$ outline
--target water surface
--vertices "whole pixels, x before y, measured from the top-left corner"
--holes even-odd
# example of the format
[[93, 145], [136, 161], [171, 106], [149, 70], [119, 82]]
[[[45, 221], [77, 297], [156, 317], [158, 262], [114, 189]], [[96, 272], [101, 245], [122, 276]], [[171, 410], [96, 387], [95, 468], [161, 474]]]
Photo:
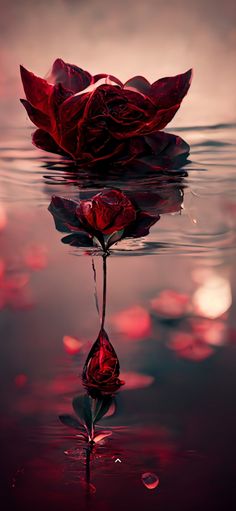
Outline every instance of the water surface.
[[[92, 509], [115, 510], [122, 508], [174, 510], [224, 509], [234, 492], [234, 459], [233, 454], [235, 423], [234, 405], [235, 377], [235, 301], [236, 280], [235, 265], [236, 237], [236, 124], [182, 128], [174, 130], [192, 146], [189, 161], [181, 174], [173, 172], [171, 177], [123, 182], [122, 176], [102, 181], [82, 174], [78, 179], [53, 156], [45, 154], [31, 146], [29, 129], [2, 129], [0, 145], [0, 304], [2, 416], [1, 423], [1, 482], [4, 495], [15, 510], [41, 509], [62, 510]], [[119, 186], [127, 192], [143, 192], [143, 200], [160, 213], [161, 218], [151, 229], [149, 236], [135, 240], [124, 240], [112, 248], [108, 264], [107, 329], [120, 360], [121, 374], [126, 383], [116, 397], [116, 412], [102, 421], [100, 426], [113, 432], [99, 447], [91, 467], [91, 491], [89, 497], [84, 482], [84, 461], [83, 448], [73, 432], [59, 423], [58, 414], [71, 412], [71, 400], [81, 389], [80, 375], [87, 354], [98, 333], [99, 320], [95, 305], [93, 261], [96, 268], [98, 293], [100, 298], [102, 274], [101, 258], [97, 250], [80, 249], [61, 243], [62, 235], [55, 230], [53, 219], [47, 210], [52, 194], [73, 198], [90, 196], [105, 186]], [[147, 472], [154, 473], [160, 481], [155, 489], [145, 487], [141, 476]], [[83, 342], [79, 353], [73, 355], [65, 340], [69, 336]]]

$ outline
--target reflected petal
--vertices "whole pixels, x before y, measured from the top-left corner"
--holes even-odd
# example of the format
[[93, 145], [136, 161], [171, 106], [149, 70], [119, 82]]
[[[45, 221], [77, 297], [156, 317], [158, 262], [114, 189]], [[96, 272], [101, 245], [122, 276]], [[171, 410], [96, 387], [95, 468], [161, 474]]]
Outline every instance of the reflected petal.
[[190, 309], [191, 304], [190, 300], [190, 296], [184, 293], [180, 293], [170, 289], [166, 289], [159, 293], [159, 295], [151, 300], [151, 307], [157, 314], [161, 316], [177, 318], [182, 316], [188, 313]]
[[137, 340], [145, 338], [151, 335], [151, 319], [149, 314], [146, 309], [142, 307], [137, 305], [124, 310], [116, 314], [112, 319], [112, 323], [118, 332], [132, 340]]
[[64, 348], [67, 353], [71, 355], [74, 355], [80, 352], [83, 346], [83, 342], [73, 337], [69, 336], [64, 336], [63, 338], [63, 342]]
[[129, 371], [130, 372], [123, 372], [121, 373], [121, 377], [125, 382], [125, 386], [121, 389], [126, 390], [137, 389], [144, 388], [148, 387], [153, 384], [155, 380], [153, 376], [148, 375]]

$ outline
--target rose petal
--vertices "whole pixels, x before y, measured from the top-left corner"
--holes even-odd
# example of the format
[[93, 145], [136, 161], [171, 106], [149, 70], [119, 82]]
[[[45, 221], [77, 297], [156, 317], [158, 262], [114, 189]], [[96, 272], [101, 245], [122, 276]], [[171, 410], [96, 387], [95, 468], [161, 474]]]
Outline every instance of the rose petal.
[[69, 154], [64, 151], [55, 141], [51, 135], [45, 131], [41, 129], [37, 129], [33, 134], [32, 137], [32, 141], [34, 145], [40, 149], [44, 150], [48, 152], [54, 153], [65, 156], [69, 157]]
[[115, 315], [112, 319], [112, 323], [118, 332], [122, 333], [126, 337], [133, 340], [137, 340], [146, 338], [150, 335], [151, 331], [151, 319], [148, 311], [144, 308], [138, 305], [136, 305], [120, 312]]
[[37, 76], [30, 72], [22, 66], [20, 66], [21, 77], [25, 93], [27, 99], [31, 104], [32, 106], [46, 114], [48, 114], [49, 104], [49, 99], [52, 93], [53, 89], [53, 85], [50, 84], [45, 80]]
[[82, 228], [81, 224], [79, 220], [76, 215], [76, 208], [78, 207], [78, 203], [72, 200], [56, 196], [53, 196], [49, 205], [48, 209], [53, 216], [55, 223], [56, 229], [62, 232], [70, 232], [74, 230], [78, 230]]
[[51, 129], [51, 121], [49, 116], [41, 111], [33, 107], [28, 101], [24, 99], [20, 99], [21, 102], [26, 110], [29, 117], [32, 122], [38, 127], [44, 129], [42, 130], [50, 131]]
[[150, 97], [152, 98], [160, 109], [167, 109], [181, 103], [182, 100], [187, 93], [191, 83], [192, 75], [192, 69], [189, 69], [188, 71], [182, 74], [177, 75], [173, 77], [166, 77], [158, 80], [151, 85]]
[[67, 89], [69, 89], [75, 93], [77, 93], [83, 90], [90, 85], [92, 81], [92, 77], [90, 73], [72, 64], [66, 63], [61, 59], [59, 58], [54, 61], [51, 75], [48, 80], [53, 79], [54, 83], [63, 85]]
[[133, 89], [137, 90], [137, 91], [147, 95], [150, 93], [151, 89], [151, 85], [149, 81], [145, 78], [142, 76], [134, 76], [125, 83], [124, 86], [125, 89]]

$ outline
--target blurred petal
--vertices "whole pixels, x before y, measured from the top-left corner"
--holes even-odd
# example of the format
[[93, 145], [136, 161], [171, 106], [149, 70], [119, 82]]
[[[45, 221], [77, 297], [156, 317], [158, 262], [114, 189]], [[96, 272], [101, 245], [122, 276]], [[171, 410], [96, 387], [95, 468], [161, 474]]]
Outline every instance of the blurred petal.
[[71, 355], [74, 355], [80, 352], [83, 345], [83, 343], [79, 340], [73, 337], [69, 336], [64, 336], [63, 338], [63, 342], [64, 348], [67, 353]]
[[153, 376], [143, 374], [134, 372], [122, 372], [121, 375], [122, 380], [125, 381], [125, 386], [124, 384], [123, 390], [130, 390], [144, 388], [149, 387], [155, 381]]
[[40, 270], [46, 268], [48, 263], [48, 258], [47, 254], [48, 254], [47, 248], [43, 245], [36, 245], [36, 244], [28, 247], [25, 254], [25, 263], [28, 268], [35, 270]]
[[173, 334], [170, 339], [168, 343], [168, 347], [176, 352], [177, 355], [182, 358], [198, 362], [204, 360], [213, 354], [214, 350], [202, 340], [197, 337], [194, 333], [182, 332], [180, 331]]
[[190, 296], [184, 293], [180, 293], [170, 289], [170, 290], [167, 289], [160, 292], [159, 295], [151, 300], [151, 307], [154, 312], [161, 316], [177, 318], [187, 314], [189, 312], [191, 304], [190, 303]]
[[121, 334], [130, 339], [137, 340], [145, 338], [150, 336], [151, 330], [151, 319], [149, 314], [146, 309], [138, 305], [133, 307], [129, 308], [118, 313], [112, 318], [112, 323], [118, 332], [123, 333]]

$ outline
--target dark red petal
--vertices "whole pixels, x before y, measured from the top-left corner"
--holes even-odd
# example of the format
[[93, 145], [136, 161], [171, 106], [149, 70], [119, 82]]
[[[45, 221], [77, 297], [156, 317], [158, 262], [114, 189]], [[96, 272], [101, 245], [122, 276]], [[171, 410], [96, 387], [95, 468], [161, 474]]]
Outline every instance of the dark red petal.
[[34, 145], [40, 149], [42, 149], [49, 152], [59, 154], [64, 156], [68, 156], [68, 155], [55, 141], [50, 134], [40, 128], [33, 133], [32, 137], [32, 141]]
[[136, 238], [145, 236], [149, 234], [149, 230], [151, 226], [155, 224], [160, 218], [160, 215], [151, 215], [144, 211], [142, 211], [137, 214], [137, 218], [135, 222], [125, 229], [124, 237], [129, 237]]
[[92, 247], [93, 245], [93, 238], [88, 233], [82, 232], [76, 232], [78, 233], [71, 234], [66, 236], [61, 239], [62, 243], [72, 245], [70, 246], [79, 247]]
[[165, 109], [181, 103], [182, 100], [187, 93], [191, 83], [192, 73], [191, 69], [185, 73], [177, 75], [173, 77], [166, 77], [161, 79], [157, 81], [152, 84], [151, 89], [149, 96], [154, 100], [157, 106], [161, 109]]
[[84, 109], [86, 105], [89, 98], [90, 94], [83, 94], [79, 95], [72, 96], [65, 100], [62, 104], [59, 111], [59, 117], [61, 126], [62, 134], [69, 130], [73, 127], [77, 126], [78, 121], [83, 117]]
[[89, 72], [85, 71], [77, 66], [67, 63], [65, 63], [62, 59], [58, 58], [54, 63], [52, 69], [52, 78], [55, 84], [61, 84], [65, 88], [77, 93], [83, 90], [89, 86], [92, 82], [92, 77]]
[[162, 130], [172, 119], [178, 110], [180, 106], [180, 103], [175, 105], [170, 107], [171, 108], [157, 110], [156, 115], [154, 115], [152, 121], [148, 124], [148, 128], [150, 132], [158, 130]]
[[53, 196], [50, 204], [48, 209], [53, 216], [55, 223], [56, 229], [62, 232], [70, 232], [74, 231], [81, 230], [83, 226], [81, 224], [75, 213], [79, 203], [72, 200], [57, 196]]
[[98, 337], [91, 349], [86, 360], [83, 370], [83, 382], [89, 392], [89, 393], [97, 391], [98, 393], [113, 394], [123, 384], [119, 379], [119, 361], [115, 351], [104, 329], [101, 329]]
[[79, 207], [77, 208], [76, 212], [81, 221], [86, 221], [89, 226], [96, 231], [100, 231], [104, 234], [111, 234], [121, 230], [135, 220], [136, 216], [136, 212], [134, 206], [127, 196], [120, 191], [115, 189], [113, 190], [106, 190], [97, 194], [90, 200], [82, 200]]
[[121, 87], [123, 87], [123, 83], [116, 77], [115, 76], [103, 73], [95, 75], [94, 75], [93, 79], [93, 83], [95, 83], [101, 79], [107, 79], [115, 83]]
[[125, 89], [130, 88], [135, 89], [143, 94], [147, 95], [149, 94], [151, 90], [151, 86], [150, 82], [143, 77], [141, 76], [135, 76], [128, 80], [124, 85], [124, 87]]
[[31, 105], [45, 113], [48, 114], [49, 99], [53, 89], [53, 85], [49, 84], [47, 81], [35, 75], [27, 70], [22, 66], [20, 66], [21, 77], [25, 93], [27, 99], [31, 104]]
[[190, 149], [188, 144], [180, 137], [175, 135], [163, 132], [157, 131], [158, 132], [145, 136], [145, 140], [152, 150], [152, 151], [155, 156], [159, 156], [161, 155], [167, 157], [173, 161], [176, 157], [188, 154]]
[[26, 110], [29, 117], [32, 122], [38, 127], [44, 129], [42, 130], [50, 131], [51, 127], [51, 121], [49, 116], [45, 114], [41, 111], [33, 107], [28, 101], [24, 99], [20, 99], [21, 102]]

